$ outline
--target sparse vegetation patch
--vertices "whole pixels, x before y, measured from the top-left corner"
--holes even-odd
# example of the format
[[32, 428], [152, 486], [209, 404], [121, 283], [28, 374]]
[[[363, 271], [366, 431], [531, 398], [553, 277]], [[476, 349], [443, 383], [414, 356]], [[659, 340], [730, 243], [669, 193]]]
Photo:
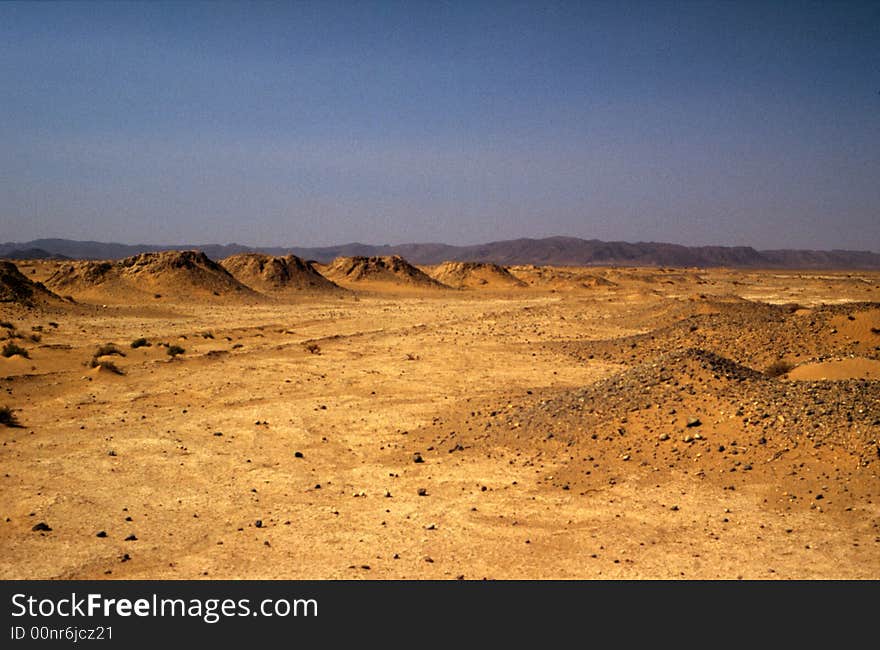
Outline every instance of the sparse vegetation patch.
[[89, 367], [94, 368], [100, 368], [111, 372], [115, 374], [121, 375], [125, 373], [114, 363], [108, 360], [99, 360], [96, 358], [92, 358], [89, 364]]
[[114, 343], [109, 343], [98, 347], [94, 355], [96, 357], [107, 356], [111, 355], [126, 356]]
[[20, 425], [11, 408], [7, 406], [2, 406], [0, 409], [0, 424], [1, 424], [7, 427], [19, 427]]
[[779, 377], [788, 373], [794, 368], [793, 364], [785, 360], [779, 360], [770, 364], [765, 370], [765, 375], [772, 377]]
[[16, 355], [25, 358], [30, 358], [28, 351], [24, 348], [9, 340], [4, 346], [2, 350], [2, 357], [9, 358]]

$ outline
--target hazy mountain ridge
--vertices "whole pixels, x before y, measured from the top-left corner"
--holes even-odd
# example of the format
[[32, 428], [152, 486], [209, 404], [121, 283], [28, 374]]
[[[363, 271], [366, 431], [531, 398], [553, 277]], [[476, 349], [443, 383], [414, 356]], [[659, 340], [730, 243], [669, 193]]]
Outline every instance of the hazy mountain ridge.
[[12, 256], [22, 250], [37, 249], [50, 255], [81, 259], [120, 259], [146, 252], [198, 249], [214, 260], [237, 254], [255, 252], [281, 256], [291, 254], [307, 259], [327, 263], [338, 257], [399, 255], [415, 264], [438, 264], [445, 261], [488, 262], [505, 265], [526, 264], [565, 266], [648, 266], [825, 269], [880, 269], [880, 254], [868, 251], [779, 249], [775, 250], [758, 250], [752, 247], [694, 246], [655, 242], [609, 242], [560, 236], [540, 239], [523, 238], [468, 246], [455, 246], [439, 243], [420, 243], [393, 245], [370, 245], [357, 242], [328, 247], [251, 247], [238, 244], [136, 245], [60, 239], [40, 239], [27, 242], [0, 243], [0, 257]]

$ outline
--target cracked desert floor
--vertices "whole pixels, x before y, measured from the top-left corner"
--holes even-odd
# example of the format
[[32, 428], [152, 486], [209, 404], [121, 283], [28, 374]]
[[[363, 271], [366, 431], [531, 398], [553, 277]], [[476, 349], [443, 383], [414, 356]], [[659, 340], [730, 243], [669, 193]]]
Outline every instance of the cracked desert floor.
[[[0, 579], [806, 579], [880, 579], [880, 273], [512, 267], [525, 286], [454, 289], [351, 284], [345, 292], [199, 299], [80, 295], [60, 305], [0, 304], [1, 336], [26, 349], [28, 356], [0, 357], [0, 405], [10, 407], [14, 426], [0, 426]], [[45, 281], [59, 262], [19, 262], [25, 277]], [[102, 357], [122, 373], [87, 365], [99, 346], [111, 343], [122, 353]]]

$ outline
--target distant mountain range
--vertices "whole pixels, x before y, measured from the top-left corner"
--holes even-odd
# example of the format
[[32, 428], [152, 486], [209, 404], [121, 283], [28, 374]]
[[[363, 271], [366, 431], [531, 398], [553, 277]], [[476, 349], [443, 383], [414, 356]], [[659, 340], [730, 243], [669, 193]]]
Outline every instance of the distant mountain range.
[[456, 246], [433, 243], [376, 246], [358, 243], [316, 248], [296, 247], [250, 247], [238, 244], [148, 245], [133, 245], [60, 239], [42, 239], [25, 242], [0, 244], [0, 257], [11, 259], [57, 258], [86, 259], [118, 259], [142, 253], [166, 250], [200, 250], [213, 259], [218, 260], [237, 253], [258, 252], [275, 255], [293, 254], [306, 259], [327, 263], [338, 257], [399, 255], [416, 264], [438, 264], [445, 261], [490, 262], [505, 265], [529, 264], [563, 266], [653, 266], [676, 267], [719, 267], [785, 269], [880, 269], [880, 254], [867, 251], [829, 250], [759, 250], [749, 247], [700, 246], [694, 247], [667, 243], [645, 242], [634, 243], [587, 240], [570, 237], [550, 237], [541, 239], [518, 239], [467, 246]]

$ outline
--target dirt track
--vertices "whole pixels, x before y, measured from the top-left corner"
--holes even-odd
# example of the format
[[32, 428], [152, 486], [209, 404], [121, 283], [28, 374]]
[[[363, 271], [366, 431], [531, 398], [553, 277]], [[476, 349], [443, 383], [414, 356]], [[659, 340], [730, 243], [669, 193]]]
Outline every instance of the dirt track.
[[[31, 358], [0, 358], [0, 386], [21, 427], [1, 427], [0, 578], [843, 578], [880, 578], [880, 384], [875, 370], [880, 350], [880, 274], [584, 269], [584, 277], [603, 280], [588, 286], [569, 268], [548, 279], [528, 268], [518, 275], [530, 287], [501, 290], [368, 290], [261, 301], [144, 299], [131, 306], [122, 297], [35, 310], [0, 305], [1, 318], [14, 326]], [[657, 361], [662, 355], [692, 347], [725, 358], [747, 375], [734, 381], [692, 360]], [[98, 346], [110, 341], [126, 354], [107, 356], [124, 374], [86, 366]], [[767, 364], [781, 358], [795, 367], [790, 376], [767, 377]], [[51, 263], [22, 264], [21, 270], [37, 280], [49, 277]], [[667, 363], [670, 375], [649, 386], [652, 363]], [[817, 384], [816, 363], [835, 373]], [[186, 349], [173, 360], [160, 342]], [[141, 336], [152, 344], [132, 350], [130, 343]], [[31, 530], [44, 521], [52, 531]]]

